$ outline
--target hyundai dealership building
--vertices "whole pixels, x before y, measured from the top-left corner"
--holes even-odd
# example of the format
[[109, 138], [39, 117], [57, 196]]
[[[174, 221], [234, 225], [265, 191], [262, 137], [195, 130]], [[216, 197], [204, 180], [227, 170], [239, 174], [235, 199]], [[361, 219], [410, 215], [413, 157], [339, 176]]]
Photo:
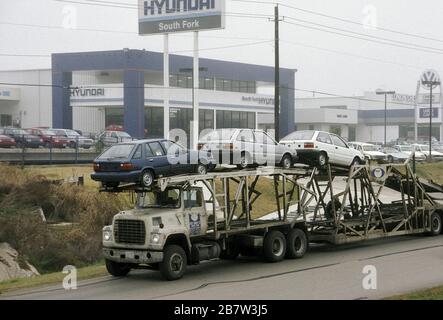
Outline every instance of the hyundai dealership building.
[[[192, 57], [170, 55], [170, 88], [163, 87], [163, 53], [124, 49], [116, 51], [52, 54], [52, 69], [44, 70], [10, 71], [0, 72], [0, 83], [10, 83], [10, 85], [0, 85], [0, 126], [8, 126], [12, 125], [24, 128], [37, 127], [71, 128], [90, 133], [97, 133], [112, 125], [120, 125], [134, 137], [164, 137], [163, 124], [165, 116], [169, 116], [171, 130], [180, 129], [189, 134], [192, 117], [193, 94], [192, 73], [182, 71], [193, 67]], [[199, 59], [201, 69], [199, 85], [199, 130], [221, 128], [269, 128], [269, 116], [273, 120], [274, 108], [273, 84], [275, 68], [271, 67], [207, 59]], [[281, 136], [293, 131], [295, 123], [295, 98], [294, 91], [296, 70], [281, 69], [281, 101], [280, 124]], [[164, 108], [165, 99], [169, 100], [169, 115], [165, 115]]]

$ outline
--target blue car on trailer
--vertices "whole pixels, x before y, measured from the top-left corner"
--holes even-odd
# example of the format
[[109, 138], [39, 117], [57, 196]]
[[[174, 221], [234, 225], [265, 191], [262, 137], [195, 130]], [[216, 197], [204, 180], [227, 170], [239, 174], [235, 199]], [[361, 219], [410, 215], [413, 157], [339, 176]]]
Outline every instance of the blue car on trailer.
[[150, 139], [121, 143], [110, 147], [94, 160], [94, 173], [90, 174], [93, 180], [101, 182], [104, 187], [115, 188], [121, 183], [136, 183], [144, 187], [150, 187], [154, 182], [156, 178], [161, 177], [183, 174], [196, 173], [203, 175], [215, 167], [215, 161], [211, 156], [201, 152], [187, 149], [175, 142], [165, 139]]

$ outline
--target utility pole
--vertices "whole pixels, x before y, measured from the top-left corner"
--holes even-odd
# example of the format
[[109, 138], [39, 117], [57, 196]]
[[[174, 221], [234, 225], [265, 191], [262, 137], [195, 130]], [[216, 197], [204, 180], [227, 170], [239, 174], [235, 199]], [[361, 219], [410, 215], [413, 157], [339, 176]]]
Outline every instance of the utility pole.
[[275, 25], [275, 91], [274, 104], [275, 102], [274, 111], [275, 135], [275, 140], [278, 142], [280, 139], [280, 124], [279, 120], [280, 112], [280, 72], [279, 49], [279, 8], [277, 4], [275, 7], [275, 15], [274, 19]]
[[387, 141], [387, 95], [393, 95], [397, 92], [393, 91], [384, 91], [380, 89], [379, 88], [376, 92], [377, 95], [384, 95], [384, 104], [385, 102], [384, 109], [384, 144], [386, 147]]
[[429, 118], [429, 153], [428, 160], [432, 162], [432, 127], [433, 107], [433, 88], [441, 85], [441, 81], [434, 76], [430, 79], [422, 80], [422, 84], [426, 86], [430, 89], [430, 97]]

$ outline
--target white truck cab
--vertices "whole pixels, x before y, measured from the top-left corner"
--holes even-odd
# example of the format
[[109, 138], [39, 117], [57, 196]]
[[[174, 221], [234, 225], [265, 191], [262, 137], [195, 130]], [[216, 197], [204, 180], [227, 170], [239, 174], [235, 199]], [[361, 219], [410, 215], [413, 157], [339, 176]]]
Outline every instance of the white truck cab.
[[172, 280], [179, 278], [184, 271], [184, 265], [218, 257], [220, 253], [220, 247], [216, 241], [209, 242], [205, 245], [192, 245], [191, 238], [205, 237], [208, 229], [208, 213], [202, 187], [190, 187], [186, 189], [178, 187], [168, 187], [165, 191], [155, 190], [138, 194], [135, 209], [121, 212], [114, 216], [112, 225], [103, 228], [103, 251], [108, 271], [115, 276], [125, 275], [133, 268], [141, 264], [147, 264], [154, 268], [159, 268], [165, 278]]

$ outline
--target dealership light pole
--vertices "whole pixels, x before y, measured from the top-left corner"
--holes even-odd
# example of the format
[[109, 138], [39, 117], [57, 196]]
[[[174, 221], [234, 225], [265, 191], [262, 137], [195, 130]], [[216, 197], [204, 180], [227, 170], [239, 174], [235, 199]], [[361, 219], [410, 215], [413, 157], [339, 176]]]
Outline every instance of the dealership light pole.
[[433, 107], [433, 88], [434, 88], [440, 85], [442, 83], [438, 80], [426, 80], [421, 82], [423, 85], [428, 87], [430, 91], [430, 98], [429, 119], [429, 156], [428, 158], [430, 162], [432, 159], [432, 127]]
[[[199, 86], [199, 79], [195, 79], [195, 73], [194, 68], [180, 68], [178, 72], [183, 73], [191, 74], [192, 90], [192, 96], [193, 116], [193, 120], [191, 130], [191, 149], [197, 149], [198, 138], [199, 122], [199, 107], [195, 100], [195, 91]], [[209, 69], [205, 67], [199, 67], [197, 72], [205, 72]]]
[[388, 144], [387, 143], [387, 95], [393, 95], [397, 92], [393, 91], [385, 91], [380, 89], [376, 91], [377, 96], [378, 95], [384, 95], [385, 102], [384, 115], [384, 145]]

